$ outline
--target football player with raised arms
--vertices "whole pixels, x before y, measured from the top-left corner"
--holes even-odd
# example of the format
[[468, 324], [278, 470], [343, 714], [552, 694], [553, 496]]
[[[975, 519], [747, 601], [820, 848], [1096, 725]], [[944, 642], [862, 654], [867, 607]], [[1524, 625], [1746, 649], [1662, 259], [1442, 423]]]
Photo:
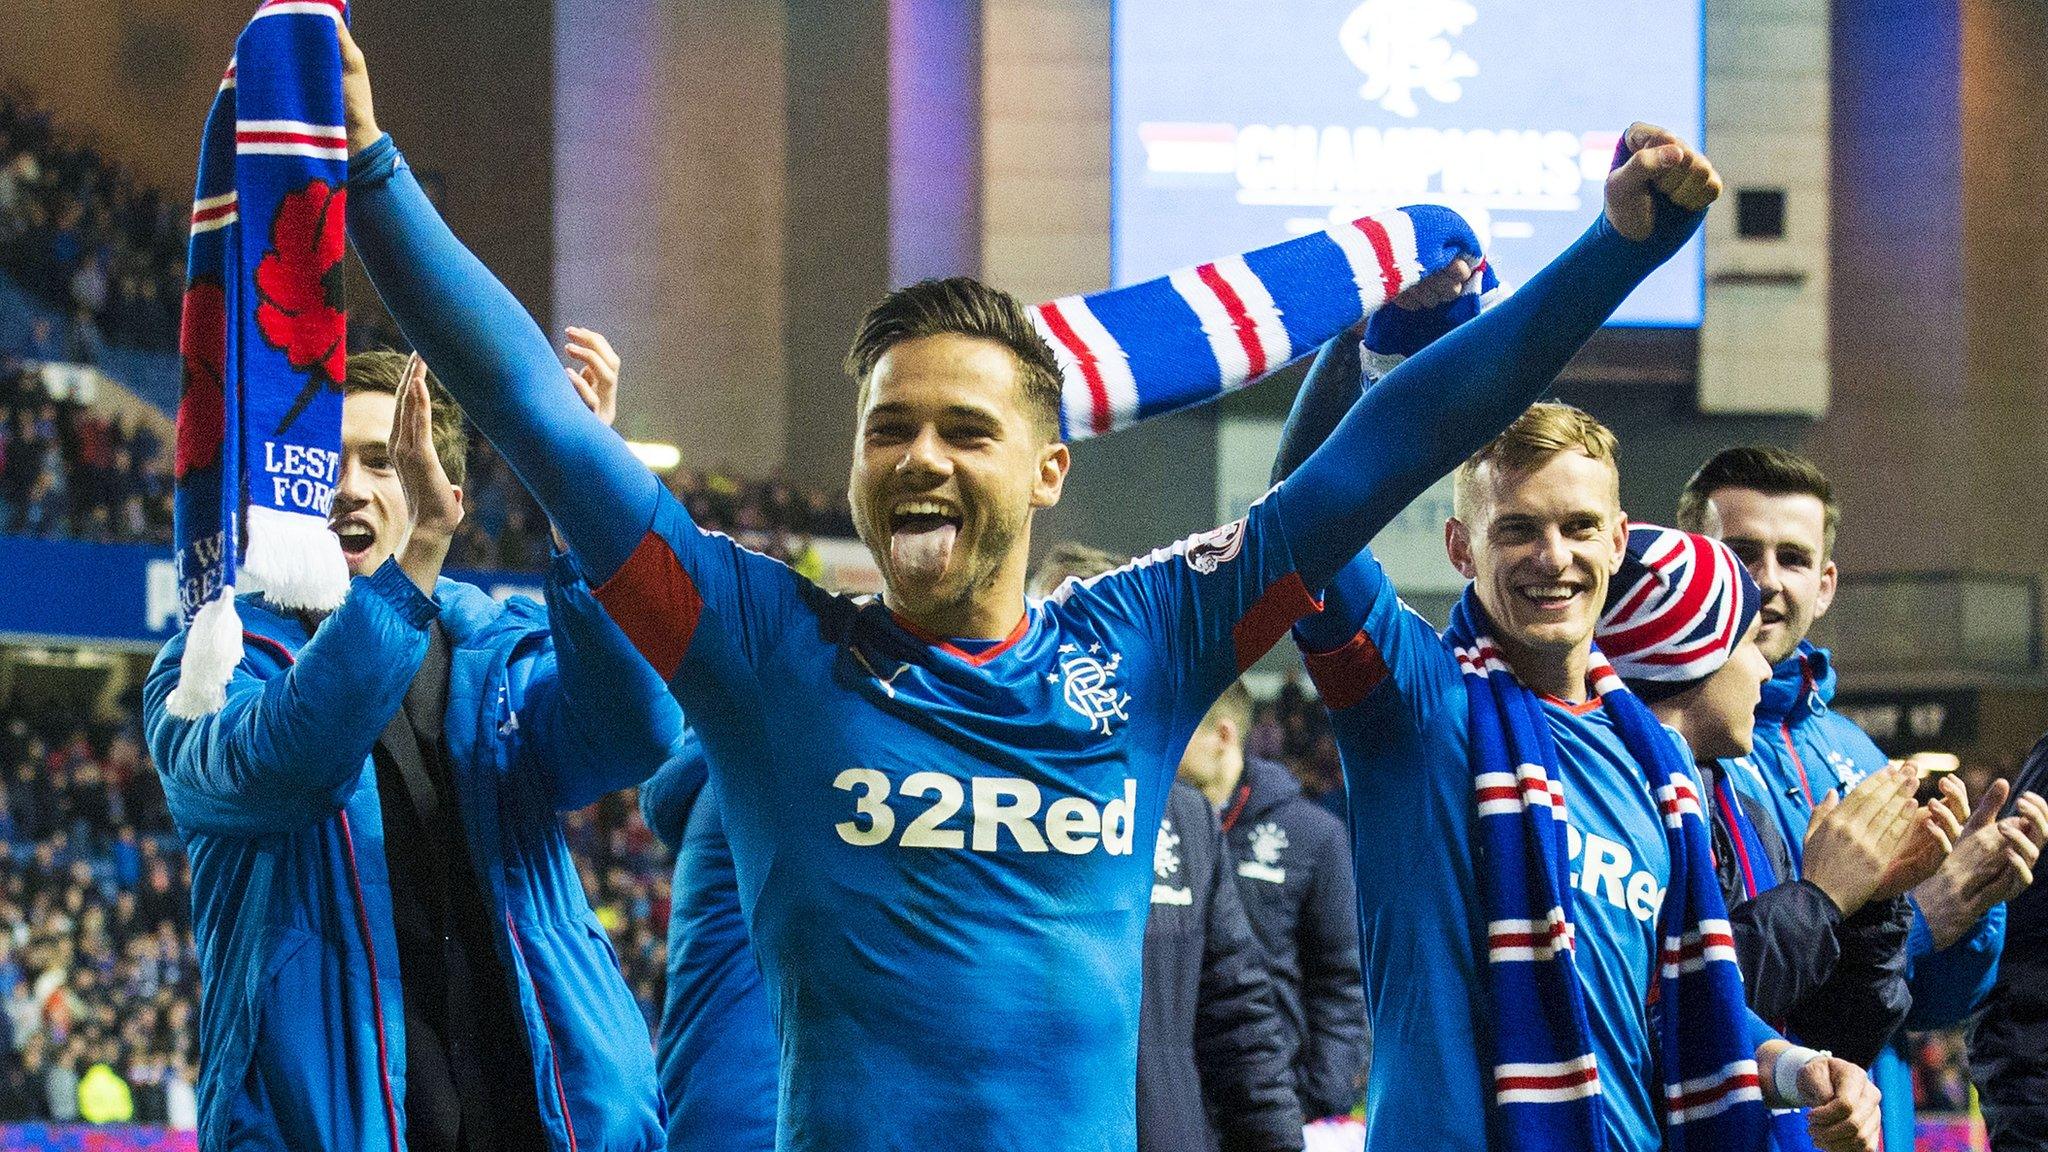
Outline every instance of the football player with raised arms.
[[848, 362], [859, 392], [850, 492], [856, 523], [885, 577], [882, 597], [863, 601], [828, 595], [780, 564], [703, 530], [566, 387], [546, 336], [442, 223], [375, 117], [362, 53], [345, 41], [352, 240], [392, 314], [562, 530], [611, 612], [684, 705], [720, 791], [742, 899], [782, 1041], [778, 1145], [787, 1148], [1131, 1149], [1140, 950], [1154, 839], [1183, 745], [1216, 696], [1316, 604], [1315, 594], [1403, 502], [1410, 480], [1445, 470], [1519, 412], [1623, 297], [1692, 233], [1718, 182], [1701, 155], [1656, 129], [1632, 130], [1633, 155], [1610, 180], [1606, 222], [1482, 326], [1415, 359], [1339, 424], [1324, 447], [1240, 520], [1028, 605], [1024, 593], [1031, 514], [1058, 501], [1070, 461], [1057, 429], [1059, 365], [1017, 301], [967, 278], [929, 282], [893, 293], [863, 319]]
[[[1614, 435], [1588, 414], [1564, 404], [1536, 403], [1462, 463], [1440, 456], [1383, 495], [1397, 509], [1455, 466], [1454, 515], [1444, 529], [1449, 560], [1470, 582], [1444, 634], [1404, 604], [1369, 547], [1331, 581], [1323, 610], [1295, 630], [1331, 718], [1345, 774], [1359, 896], [1366, 997], [1376, 1036], [1368, 1093], [1368, 1148], [1560, 1150], [1765, 1149], [1775, 1137], [1769, 1108], [1812, 1108], [1796, 1138], [1835, 1152], [1875, 1152], [1878, 1095], [1861, 1068], [1834, 1055], [1791, 1045], [1749, 1010], [1687, 737], [1721, 750], [1714, 724], [1672, 713], [1630, 690], [1594, 641], [1612, 579], [1628, 557]], [[1753, 644], [1757, 593], [1726, 554], [1682, 533], [1660, 533], [1638, 563], [1665, 579], [1631, 584], [1601, 642], [1630, 655], [1632, 675], [1651, 662], [1668, 664], [1694, 693], [1710, 692], [1723, 729], [1736, 732], [1764, 674]], [[1291, 415], [1275, 470], [1282, 477], [1314, 456], [1333, 411], [1366, 406], [1414, 365], [1493, 328], [1555, 269], [1508, 300], [1429, 343], [1431, 320], [1388, 311], [1360, 343], [1339, 338], [1320, 354]], [[1360, 396], [1364, 351], [1380, 356], [1423, 349]], [[1651, 599], [1660, 586], [1684, 594]]]

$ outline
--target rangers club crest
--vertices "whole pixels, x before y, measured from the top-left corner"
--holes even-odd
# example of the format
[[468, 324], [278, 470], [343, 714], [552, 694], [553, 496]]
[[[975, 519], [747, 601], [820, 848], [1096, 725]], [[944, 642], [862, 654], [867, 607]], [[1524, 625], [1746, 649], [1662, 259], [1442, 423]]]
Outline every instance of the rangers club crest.
[[1155, 881], [1151, 896], [1151, 903], [1184, 906], [1190, 905], [1194, 902], [1191, 888], [1183, 884], [1176, 884], [1182, 861], [1178, 851], [1181, 839], [1172, 826], [1171, 819], [1162, 820], [1159, 836], [1155, 844]]
[[1286, 873], [1280, 862], [1282, 852], [1288, 847], [1289, 840], [1285, 829], [1270, 821], [1255, 826], [1250, 833], [1249, 847], [1253, 859], [1242, 862], [1237, 869], [1239, 875], [1272, 883], [1285, 883]]
[[1115, 676], [1121, 662], [1121, 653], [1111, 653], [1103, 660], [1104, 649], [1100, 643], [1091, 644], [1085, 652], [1076, 644], [1061, 644], [1059, 671], [1046, 677], [1050, 681], [1063, 681], [1062, 694], [1067, 706], [1090, 722], [1091, 729], [1109, 736], [1113, 731], [1113, 721], [1128, 720], [1126, 709], [1132, 697], [1117, 687]]
[[1478, 75], [1478, 67], [1470, 56], [1454, 47], [1450, 41], [1478, 19], [1477, 9], [1465, 0], [1365, 0], [1348, 17], [1337, 34], [1343, 51], [1366, 76], [1359, 95], [1388, 112], [1412, 120], [1421, 110], [1415, 98], [1417, 91], [1440, 103], [1455, 103], [1464, 95], [1461, 81]]

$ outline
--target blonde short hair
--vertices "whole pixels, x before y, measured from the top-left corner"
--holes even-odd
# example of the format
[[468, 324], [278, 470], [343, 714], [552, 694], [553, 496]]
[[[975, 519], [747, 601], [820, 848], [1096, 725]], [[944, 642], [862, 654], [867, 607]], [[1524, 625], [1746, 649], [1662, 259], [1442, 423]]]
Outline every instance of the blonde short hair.
[[1575, 451], [1597, 461], [1606, 462], [1614, 472], [1615, 502], [1619, 506], [1618, 442], [1613, 432], [1590, 414], [1574, 406], [1557, 402], [1540, 402], [1532, 405], [1496, 438], [1465, 461], [1456, 471], [1454, 483], [1454, 515], [1463, 520], [1469, 515], [1479, 497], [1477, 474], [1482, 465], [1491, 464], [1497, 472], [1522, 473], [1538, 468], [1560, 452]]

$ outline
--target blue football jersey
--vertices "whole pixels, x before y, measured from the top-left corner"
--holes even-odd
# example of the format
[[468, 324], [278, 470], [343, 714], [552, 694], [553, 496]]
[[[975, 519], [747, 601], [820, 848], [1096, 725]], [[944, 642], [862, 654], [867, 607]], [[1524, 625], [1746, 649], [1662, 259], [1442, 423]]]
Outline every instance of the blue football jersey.
[[703, 743], [722, 798], [741, 896], [782, 1041], [780, 1145], [792, 1148], [1132, 1149], [1142, 938], [1158, 828], [1183, 746], [1217, 695], [1316, 604], [1295, 573], [1274, 500], [1261, 501], [1246, 518], [1030, 604], [1011, 637], [975, 651], [919, 633], [875, 601], [828, 595], [781, 564], [698, 528], [664, 495], [648, 537], [598, 596], [673, 688]]
[[[1345, 776], [1360, 911], [1363, 973], [1374, 1041], [1367, 1110], [1369, 1152], [1422, 1147], [1468, 1152], [1487, 1149], [1493, 1041], [1482, 954], [1486, 919], [1475, 875], [1473, 775], [1468, 696], [1453, 654], [1430, 623], [1401, 603], [1379, 562], [1367, 550], [1343, 570], [1328, 592], [1325, 612], [1302, 627], [1309, 668], [1330, 713]], [[1647, 996], [1655, 979], [1656, 919], [1670, 875], [1669, 849], [1648, 783], [1598, 700], [1574, 705], [1546, 699], [1544, 713], [1556, 749], [1568, 820], [1571, 902], [1592, 1050], [1599, 1067], [1609, 1147], [1617, 1152], [1650, 1152], [1663, 1146]]]

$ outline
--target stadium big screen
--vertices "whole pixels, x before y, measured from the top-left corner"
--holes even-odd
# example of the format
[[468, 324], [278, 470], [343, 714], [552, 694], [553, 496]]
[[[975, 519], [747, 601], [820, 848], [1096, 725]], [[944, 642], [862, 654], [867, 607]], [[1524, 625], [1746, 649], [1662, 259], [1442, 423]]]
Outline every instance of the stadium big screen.
[[[1660, 123], [1693, 142], [1704, 138], [1702, 0], [1580, 0], [1565, 6], [1504, 0], [1115, 0], [1113, 46], [1113, 271], [1117, 283], [1131, 283], [1225, 253], [1268, 244], [1382, 208], [1428, 200], [1452, 206], [1470, 218], [1505, 279], [1525, 280], [1578, 236], [1601, 208], [1603, 183], [1618, 135], [1633, 119]], [[1698, 240], [1649, 279], [1616, 314], [1616, 324], [1697, 326], [1702, 311], [1703, 251]]]

